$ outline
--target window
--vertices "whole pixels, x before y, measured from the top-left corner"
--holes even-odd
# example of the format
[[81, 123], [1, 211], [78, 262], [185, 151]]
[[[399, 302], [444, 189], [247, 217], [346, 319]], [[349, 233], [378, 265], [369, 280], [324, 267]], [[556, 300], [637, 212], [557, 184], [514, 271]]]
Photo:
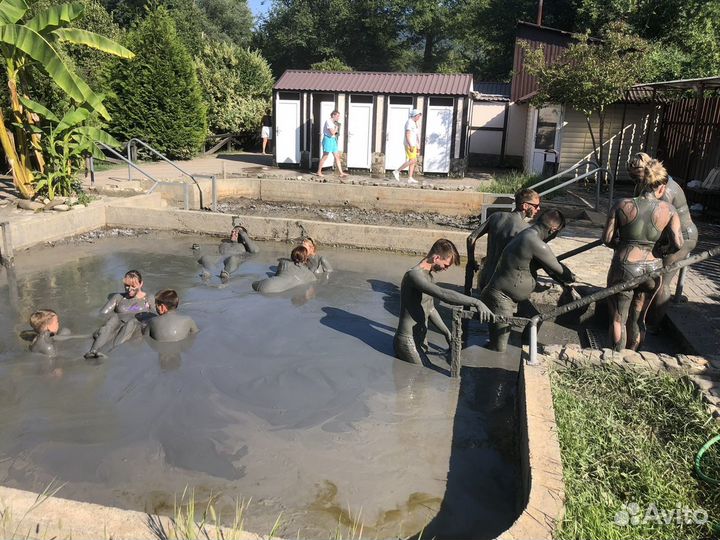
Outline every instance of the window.
[[410, 96], [390, 96], [389, 100], [390, 104], [399, 105], [413, 105], [413, 98]]
[[373, 103], [373, 96], [371, 95], [351, 95], [351, 99], [350, 97], [352, 103]]
[[278, 99], [283, 100], [300, 100], [300, 93], [296, 92], [289, 92], [279, 91], [278, 94]]
[[556, 132], [560, 118], [560, 111], [558, 107], [544, 107], [538, 111], [537, 120], [535, 142], [535, 148], [543, 150], [551, 150], [555, 149]]

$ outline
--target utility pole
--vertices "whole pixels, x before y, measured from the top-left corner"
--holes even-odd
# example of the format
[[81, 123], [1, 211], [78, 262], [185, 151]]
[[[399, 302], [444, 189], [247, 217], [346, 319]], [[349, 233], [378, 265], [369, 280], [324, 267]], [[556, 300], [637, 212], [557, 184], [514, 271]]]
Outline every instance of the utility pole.
[[543, 0], [537, 0], [539, 1], [538, 6], [536, 25], [540, 26], [542, 25], [543, 7]]

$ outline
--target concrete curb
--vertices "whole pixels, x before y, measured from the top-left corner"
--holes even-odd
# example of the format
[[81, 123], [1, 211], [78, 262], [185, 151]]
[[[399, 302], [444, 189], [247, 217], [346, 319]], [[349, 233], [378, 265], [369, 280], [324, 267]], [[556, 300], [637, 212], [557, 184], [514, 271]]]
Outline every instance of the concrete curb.
[[[0, 526], [0, 532], [3, 538], [55, 538], [59, 540], [95, 540], [109, 538], [120, 540], [157, 539], [147, 526], [148, 514], [54, 497], [44, 498], [38, 494], [6, 487], [0, 487], [0, 509], [5, 517]], [[230, 536], [228, 531], [222, 531], [226, 538], [235, 538], [239, 540], [261, 540], [267, 537], [244, 531]], [[164, 527], [168, 530], [169, 518], [161, 517]], [[217, 531], [214, 537], [221, 538]]]
[[559, 522], [564, 514], [565, 493], [560, 448], [554, 410], [548, 369], [544, 367], [528, 367], [522, 362], [518, 387], [519, 423], [521, 432], [520, 451], [521, 455], [522, 483], [525, 498], [523, 502], [524, 510], [512, 526], [498, 537], [500, 540], [541, 539], [551, 540]]

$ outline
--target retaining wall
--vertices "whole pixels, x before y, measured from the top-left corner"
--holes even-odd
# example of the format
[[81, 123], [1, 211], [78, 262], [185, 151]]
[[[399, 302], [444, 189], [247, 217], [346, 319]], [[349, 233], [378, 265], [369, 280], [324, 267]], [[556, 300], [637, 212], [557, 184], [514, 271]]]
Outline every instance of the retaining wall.
[[[363, 209], [401, 212], [418, 210], [456, 216], [479, 215], [484, 207], [493, 203], [497, 197], [493, 195], [470, 190], [459, 191], [395, 187], [385, 181], [383, 185], [374, 186], [371, 182], [360, 185], [318, 182], [314, 181], [264, 178], [217, 178], [216, 182], [217, 200], [243, 197], [272, 202], [292, 202], [310, 205], [342, 206], [347, 205]], [[200, 192], [202, 192], [202, 206], [209, 208], [212, 200], [212, 184], [210, 179], [198, 178], [198, 186], [189, 184], [189, 194], [190, 209], [200, 209]], [[184, 200], [184, 188], [182, 183], [174, 184], [161, 184], [155, 189], [172, 205], [181, 205]], [[149, 188], [154, 182], [144, 180], [142, 186]]]

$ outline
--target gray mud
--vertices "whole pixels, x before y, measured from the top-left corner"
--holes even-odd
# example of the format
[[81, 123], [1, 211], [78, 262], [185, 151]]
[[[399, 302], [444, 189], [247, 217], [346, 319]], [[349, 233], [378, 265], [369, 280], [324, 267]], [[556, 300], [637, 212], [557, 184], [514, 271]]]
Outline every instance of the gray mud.
[[[320, 248], [337, 269], [326, 283], [269, 297], [253, 292], [249, 286], [290, 250], [285, 244], [262, 243], [261, 253], [250, 258], [224, 286], [216, 275], [203, 283], [191, 245], [197, 241], [207, 253], [217, 248], [217, 238], [154, 233], [134, 238], [120, 233], [71, 241], [18, 254], [16, 277], [0, 270], [0, 412], [0, 484], [40, 492], [54, 480], [66, 483], [59, 496], [150, 512], [172, 513], [174, 499], [190, 486], [200, 504], [212, 495], [222, 494], [217, 508], [230, 519], [235, 499], [253, 499], [244, 522], [247, 529], [266, 535], [281, 512], [281, 536], [316, 538], [331, 536], [339, 524], [348, 525], [361, 513], [365, 537], [396, 537], [416, 533], [430, 521], [434, 535], [452, 531], [452, 537], [493, 537], [509, 526], [516, 516], [518, 486], [514, 415], [514, 367], [474, 368], [461, 383], [448, 377], [441, 335], [430, 332], [431, 356], [437, 370], [424, 369], [393, 359], [392, 344], [399, 304], [397, 285], [405, 270], [416, 263], [416, 257]], [[32, 309], [49, 306], [60, 313], [61, 324], [76, 333], [91, 334], [102, 322], [96, 313], [110, 293], [120, 291], [123, 274], [132, 267], [143, 271], [146, 292], [175, 287], [181, 298], [180, 311], [195, 319], [201, 332], [183, 344], [157, 344], [140, 339], [122, 344], [103, 360], [84, 361], [90, 339], [58, 342], [59, 357], [52, 360], [27, 352], [28, 343], [18, 338]], [[464, 276], [458, 267], [441, 275], [439, 281], [456, 288]], [[450, 311], [440, 308], [448, 324]]]
[[280, 216], [295, 219], [304, 219], [329, 222], [440, 229], [454, 229], [471, 230], [479, 224], [477, 216], [460, 217], [448, 216], [430, 212], [394, 212], [370, 209], [366, 210], [348, 205], [344, 206], [319, 206], [277, 202], [271, 203], [259, 200], [243, 198], [226, 199], [218, 203], [218, 211], [233, 214], [265, 216]]

